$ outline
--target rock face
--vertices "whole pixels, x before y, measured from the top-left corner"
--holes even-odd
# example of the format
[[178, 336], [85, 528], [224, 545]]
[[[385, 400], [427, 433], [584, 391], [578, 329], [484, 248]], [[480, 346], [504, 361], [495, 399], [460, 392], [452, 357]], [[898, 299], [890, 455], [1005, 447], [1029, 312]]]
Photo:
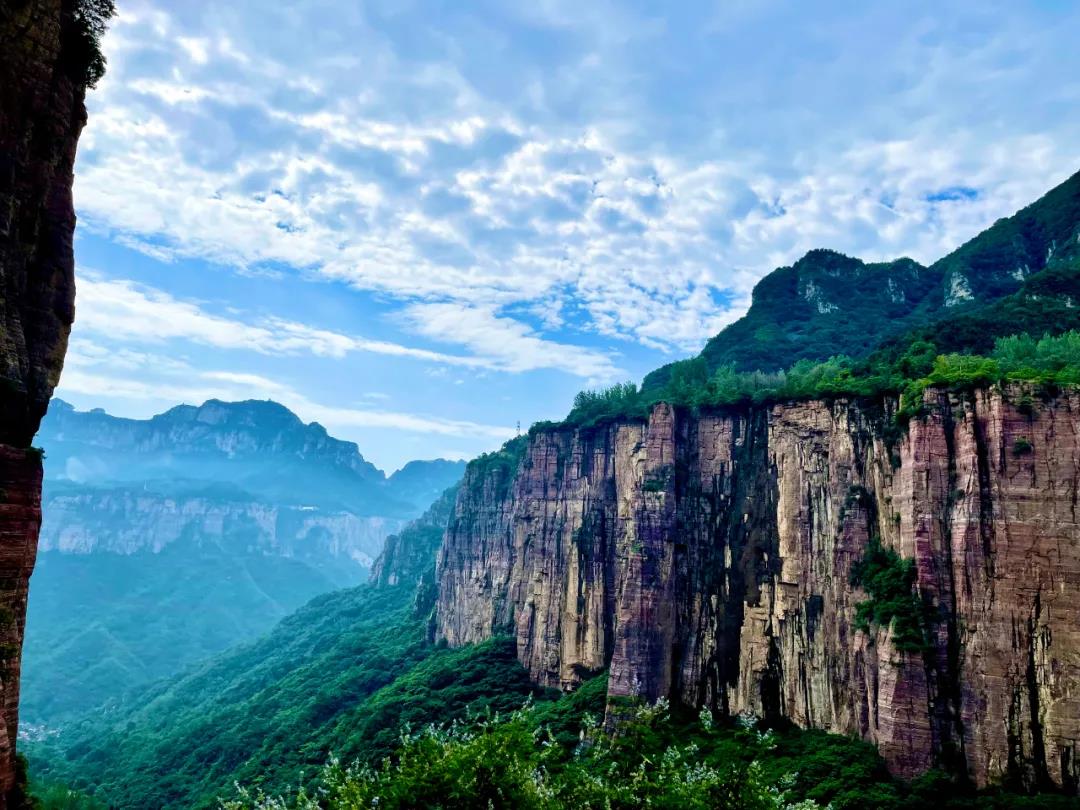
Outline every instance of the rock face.
[[442, 541], [443, 531], [453, 510], [458, 491], [456, 484], [435, 500], [424, 514], [407, 524], [400, 532], [390, 536], [386, 539], [382, 552], [371, 567], [370, 582], [377, 587], [390, 587], [405, 583], [421, 586], [425, 582], [431, 583], [434, 572], [432, 562], [436, 557]]
[[[1080, 480], [1080, 396], [1073, 391], [1047, 403], [1014, 390], [961, 396], [928, 393], [926, 412], [890, 447], [888, 413], [845, 402], [807, 402], [698, 416], [656, 405], [647, 423], [625, 423], [589, 430], [552, 429], [532, 436], [516, 470], [469, 468], [439, 558], [436, 633], [454, 646], [509, 632], [516, 637], [519, 658], [539, 683], [571, 690], [587, 672], [609, 667], [609, 697], [651, 701], [664, 696], [691, 706], [789, 719], [800, 725], [851, 734], [875, 743], [897, 775], [914, 776], [938, 762], [982, 785], [999, 780], [1078, 791], [1080, 726], [1080, 533], [1075, 506]], [[855, 608], [869, 597], [851, 580], [852, 565], [863, 559], [872, 537], [915, 563], [926, 639], [922, 649], [896, 643], [890, 627], [856, 629]]]
[[40, 514], [41, 461], [38, 455], [25, 453], [60, 375], [74, 308], [72, 175], [77, 142], [86, 118], [84, 105], [85, 81], [70, 69], [71, 55], [64, 50], [72, 41], [74, 0], [15, 0], [0, 7], [0, 175], [0, 480], [0, 645], [0, 796], [6, 796], [15, 783], [14, 750], [18, 722], [19, 668], [28, 579], [33, 567]]
[[25, 0], [4, 5], [0, 18], [0, 142], [0, 261], [3, 300], [0, 304], [0, 375], [6, 383], [0, 402], [0, 443], [21, 447], [28, 444], [36, 431], [60, 374], [74, 312], [73, 235], [75, 220], [72, 198], [73, 165], [78, 138], [85, 123], [84, 87], [65, 70], [61, 52], [75, 3], [58, 0]]
[[77, 554], [108, 553], [128, 555], [148, 550], [157, 554], [173, 543], [211, 544], [222, 548], [329, 563], [334, 562], [345, 569], [369, 568], [383, 547], [386, 537], [406, 523], [401, 519], [258, 501], [240, 492], [234, 497], [192, 494], [185, 496], [142, 491], [137, 488], [64, 488], [47, 483], [44, 514], [40, 537], [40, 550]]

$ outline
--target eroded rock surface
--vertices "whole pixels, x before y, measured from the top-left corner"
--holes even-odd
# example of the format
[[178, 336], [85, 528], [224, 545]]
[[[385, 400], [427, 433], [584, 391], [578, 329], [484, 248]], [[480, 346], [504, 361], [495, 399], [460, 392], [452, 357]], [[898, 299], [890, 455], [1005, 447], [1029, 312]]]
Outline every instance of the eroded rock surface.
[[[887, 440], [890, 414], [849, 403], [811, 402], [696, 416], [657, 405], [647, 423], [617, 424], [594, 430], [547, 429], [532, 437], [513, 477], [496, 467], [487, 475], [467, 474], [446, 533], [438, 568], [437, 634], [456, 646], [508, 631], [516, 637], [519, 659], [541, 684], [571, 689], [589, 672], [610, 666], [609, 697], [651, 700], [665, 696], [692, 706], [789, 718], [800, 725], [854, 735], [875, 743], [898, 776], [914, 776], [939, 762], [982, 785], [1005, 779], [1077, 792], [1076, 750], [1080, 734], [1080, 531], [1075, 510], [1080, 473], [1080, 398], [1073, 392], [1048, 402], [1015, 391], [956, 396], [928, 393], [927, 410], [892, 447]], [[897, 644], [889, 628], [856, 629], [855, 607], [868, 597], [851, 579], [852, 566], [864, 557], [872, 536], [916, 564], [918, 593], [925, 606], [926, 649]]]
[[33, 567], [40, 519], [41, 457], [26, 451], [58, 381], [74, 311], [72, 171], [77, 142], [86, 118], [84, 105], [85, 83], [71, 68], [70, 48], [74, 0], [11, 0], [0, 5], [0, 569], [0, 725], [0, 796], [6, 796], [14, 784], [14, 749], [18, 722], [19, 668], [28, 579]]

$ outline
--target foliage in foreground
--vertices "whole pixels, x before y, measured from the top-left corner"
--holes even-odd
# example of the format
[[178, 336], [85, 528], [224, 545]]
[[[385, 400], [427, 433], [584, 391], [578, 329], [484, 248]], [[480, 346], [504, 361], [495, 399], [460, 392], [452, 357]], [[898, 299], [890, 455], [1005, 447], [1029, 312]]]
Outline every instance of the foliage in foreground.
[[[323, 771], [321, 787], [315, 792], [302, 791], [291, 801], [242, 792], [239, 799], [224, 803], [226, 810], [301, 808], [307, 810], [323, 807], [339, 809], [432, 807], [451, 808], [603, 808], [613, 810], [638, 807], [765, 810], [819, 807], [812, 801], [789, 803], [785, 789], [769, 779], [758, 760], [774, 746], [773, 735], [748, 726], [736, 734], [745, 754], [720, 760], [705, 755], [697, 741], [678, 743], [667, 739], [670, 725], [666, 702], [655, 706], [639, 708], [634, 719], [615, 736], [603, 733], [594, 718], [587, 718], [579, 743], [569, 755], [526, 707], [502, 719], [495, 715], [469, 724], [431, 725], [415, 733], [403, 733], [399, 750], [376, 767], [361, 765], [345, 767], [335, 760]], [[703, 732], [712, 733], [711, 717], [705, 719]]]
[[[378, 795], [381, 806], [486, 807], [483, 791], [498, 790], [522, 807], [600, 806], [629, 807], [646, 798], [656, 807], [692, 807], [705, 795], [710, 802], [737, 795], [748, 806], [776, 807], [780, 785], [786, 802], [812, 801], [839, 810], [859, 808], [978, 807], [1066, 808], [1076, 804], [1062, 797], [1021, 798], [1004, 794], [973, 798], [938, 775], [910, 788], [891, 778], [873, 745], [838, 735], [780, 727], [763, 737], [753, 728], [651, 708], [613, 739], [602, 734], [595, 720], [605, 712], [607, 678], [601, 673], [566, 695], [534, 688], [516, 658], [513, 640], [500, 639], [457, 650], [426, 643], [424, 623], [411, 613], [411, 589], [362, 587], [317, 598], [262, 641], [235, 650], [187, 676], [151, 689], [131, 708], [120, 707], [35, 747], [31, 762], [36, 785], [70, 785], [41, 791], [58, 809], [69, 796], [79, 797], [76, 807], [175, 808], [220, 807], [219, 797], [234, 796], [237, 781], [250, 791], [231, 801], [234, 808], [353, 808]], [[338, 763], [323, 767], [333, 754]]]
[[[626, 810], [642, 807], [681, 809], [807, 810], [827, 806], [834, 810], [922, 808], [1063, 810], [1077, 807], [1077, 800], [1057, 795], [1022, 796], [993, 790], [973, 795], [938, 771], [906, 785], [892, 780], [872, 745], [822, 732], [785, 728], [762, 731], [754, 718], [740, 718], [736, 723], [717, 723], [706, 709], [695, 719], [673, 718], [665, 701], [637, 708], [632, 718], [613, 735], [601, 729], [594, 713], [581, 715], [580, 732], [572, 741], [562, 740], [549, 724], [551, 707], [573, 697], [568, 695], [553, 704], [529, 706], [502, 717], [490, 714], [473, 720], [404, 730], [397, 751], [377, 764], [361, 763], [346, 765], [334, 758], [322, 771], [317, 783], [286, 798], [241, 788], [235, 798], [222, 802], [223, 810], [338, 810], [428, 808], [517, 808]], [[584, 692], [607, 681], [602, 675], [581, 687]]]

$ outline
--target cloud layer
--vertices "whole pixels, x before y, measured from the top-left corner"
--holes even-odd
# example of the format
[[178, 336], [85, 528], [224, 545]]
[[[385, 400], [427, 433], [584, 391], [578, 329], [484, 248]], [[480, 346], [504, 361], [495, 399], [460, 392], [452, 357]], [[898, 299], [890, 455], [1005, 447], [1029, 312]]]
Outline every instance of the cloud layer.
[[[106, 41], [110, 72], [92, 96], [77, 172], [76, 202], [86, 238], [140, 253], [129, 268], [102, 264], [79, 285], [79, 332], [119, 356], [179, 346], [288, 358], [395, 358], [401, 375], [456, 374], [476, 398], [491, 398], [490, 375], [565, 374], [574, 386], [624, 379], [699, 346], [744, 311], [759, 277], [814, 247], [830, 247], [871, 260], [907, 255], [930, 262], [1080, 167], [1080, 89], [1066, 79], [1080, 68], [1070, 35], [1080, 23], [1078, 8], [990, 3], [825, 3], [795, 7], [766, 0], [658, 5], [550, 0], [521, 4], [433, 4], [400, 0], [373, 3], [127, 0]], [[290, 310], [254, 313], [250, 301], [224, 301], [211, 283], [181, 295], [160, 268], [202, 266], [299, 290], [344, 290], [358, 306], [347, 329]], [[235, 357], [203, 357], [197, 372], [253, 373]], [[354, 400], [365, 392], [342, 389], [341, 398]]]

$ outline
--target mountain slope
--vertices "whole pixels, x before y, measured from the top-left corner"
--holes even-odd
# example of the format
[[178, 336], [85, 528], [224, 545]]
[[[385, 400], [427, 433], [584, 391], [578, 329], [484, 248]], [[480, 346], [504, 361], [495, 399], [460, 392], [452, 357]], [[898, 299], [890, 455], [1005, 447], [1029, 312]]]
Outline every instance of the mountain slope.
[[317, 595], [351, 583], [338, 582], [300, 561], [253, 554], [240, 555], [172, 546], [158, 553], [71, 555], [48, 551], [40, 555], [33, 580], [25, 654], [22, 719], [26, 734], [42, 733], [137, 685], [166, 677], [243, 641], [258, 637], [272, 628], [275, 623]]
[[[699, 357], [708, 374], [728, 364], [742, 371], [773, 371], [789, 367], [799, 360], [822, 360], [835, 355], [863, 358], [889, 338], [1016, 294], [1027, 280], [1073, 249], [1080, 234], [1080, 172], [1016, 214], [997, 223], [927, 268], [907, 258], [883, 264], [867, 264], [828, 250], [813, 250], [793, 265], [773, 271], [756, 285], [748, 313], [707, 342]], [[657, 390], [669, 382], [676, 364], [670, 364], [647, 375], [644, 387]]]
[[102, 411], [82, 412], [55, 400], [37, 438], [47, 452], [39, 562], [31, 589], [23, 719], [38, 728], [52, 729], [139, 684], [171, 674], [236, 644], [257, 637], [316, 594], [361, 583], [388, 536], [429, 504], [419, 500], [456, 482], [462, 463], [414, 461], [389, 479], [361, 456], [355, 444], [330, 437], [320, 425], [307, 425], [284, 407], [273, 402], [211, 403], [178, 407], [149, 420], [118, 419]]
[[[364, 586], [319, 596], [280, 623], [266, 638], [235, 649], [176, 680], [147, 688], [141, 694], [40, 741], [35, 748], [44, 775], [61, 777], [74, 786], [90, 788], [117, 807], [214, 807], [218, 796], [230, 795], [235, 779], [283, 792], [324, 764], [330, 752], [375, 761], [395, 748], [402, 722], [446, 721], [462, 714], [466, 706], [509, 711], [537, 692], [514, 658], [512, 646], [501, 640], [464, 653], [441, 650], [427, 640], [426, 617], [413, 606], [417, 583], [397, 568], [401, 585], [384, 587]], [[444, 518], [448, 498], [403, 530], [398, 545], [425, 548], [430, 528]], [[434, 552], [413, 554], [417, 567], [433, 579]]]

